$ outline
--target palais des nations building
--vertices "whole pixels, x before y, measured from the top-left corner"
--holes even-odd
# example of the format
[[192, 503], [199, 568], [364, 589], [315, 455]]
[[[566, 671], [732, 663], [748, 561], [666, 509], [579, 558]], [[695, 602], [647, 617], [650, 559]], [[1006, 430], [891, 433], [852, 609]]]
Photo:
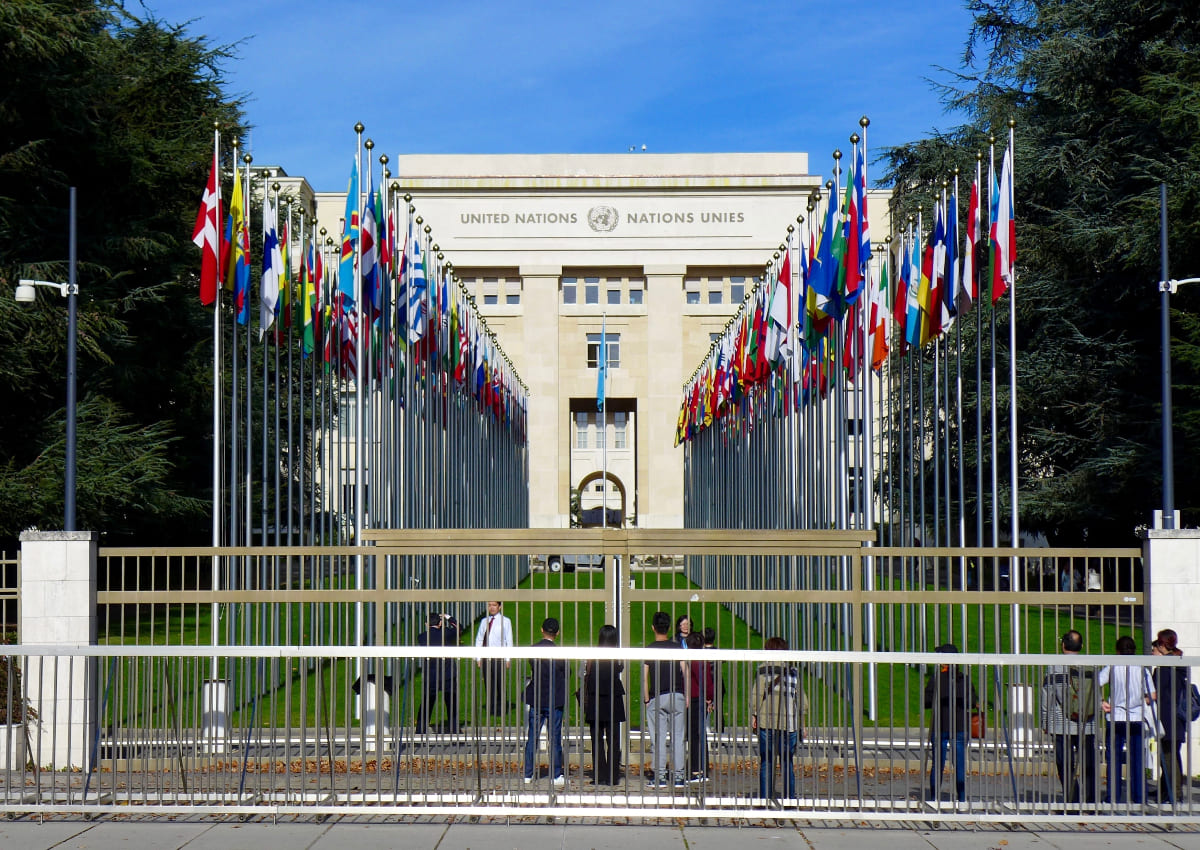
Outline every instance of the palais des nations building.
[[[680, 154], [633, 153], [588, 155], [406, 155], [391, 160], [389, 167], [425, 222], [529, 389], [530, 526], [563, 527], [570, 525], [570, 491], [581, 487], [581, 507], [621, 508], [625, 521], [643, 527], [681, 527], [683, 514], [683, 450], [673, 446], [682, 387], [750, 290], [799, 214], [808, 217], [809, 194], [827, 178], [809, 173], [808, 155], [798, 153]], [[345, 193], [315, 192], [318, 222], [331, 233], [340, 233]], [[606, 423], [596, 406], [598, 344], [603, 320], [609, 344]], [[875, 237], [888, 232], [886, 193], [872, 193], [869, 209]], [[608, 484], [602, 479], [602, 440], [608, 440]]]

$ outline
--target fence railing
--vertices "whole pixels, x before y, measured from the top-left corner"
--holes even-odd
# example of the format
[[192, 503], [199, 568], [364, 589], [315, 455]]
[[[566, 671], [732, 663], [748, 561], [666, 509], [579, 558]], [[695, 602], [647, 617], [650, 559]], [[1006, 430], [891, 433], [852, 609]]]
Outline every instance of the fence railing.
[[[714, 638], [720, 648], [754, 649], [767, 634], [782, 635], [792, 646], [818, 650], [929, 650], [949, 640], [972, 652], [1055, 652], [1062, 632], [1078, 627], [1090, 652], [1110, 651], [1119, 630], [1140, 635], [1143, 604], [1141, 550], [869, 547], [862, 532], [814, 532], [603, 529], [444, 529], [366, 532], [375, 545], [360, 547], [293, 547], [100, 550], [100, 643], [347, 645], [401, 645], [414, 643], [430, 612], [450, 612], [463, 627], [479, 624], [487, 601], [501, 601], [517, 630], [517, 644], [537, 639], [536, 624], [552, 613], [570, 627], [563, 642], [588, 645], [603, 623], [617, 626], [623, 646], [649, 641], [649, 615], [660, 609]], [[544, 565], [561, 552], [599, 555], [603, 566], [553, 573]]]
[[19, 641], [18, 625], [19, 626], [20, 553], [0, 552], [0, 640], [8, 640]]
[[[1163, 754], [1179, 736], [1156, 736], [1154, 721], [1173, 729], [1164, 671], [1183, 660], [1140, 657], [757, 650], [608, 649], [555, 646], [481, 650], [470, 647], [10, 647], [0, 660], [7, 675], [0, 706], [16, 722], [0, 729], [0, 811], [92, 811], [122, 807], [158, 813], [201, 812], [503, 814], [930, 820], [1200, 821], [1200, 800], [1189, 778], [1197, 769], [1186, 756], [1175, 772], [1180, 784], [1159, 785]], [[507, 661], [505, 699], [493, 714], [475, 663], [484, 657]], [[860, 691], [872, 675], [888, 698], [875, 721], [857, 713], [846, 693]], [[1080, 722], [1070, 728], [1058, 707], [1074, 673], [1089, 683]], [[1160, 693], [1158, 702], [1141, 703], [1148, 720], [1126, 720], [1119, 701], [1141, 681]], [[647, 665], [682, 672], [645, 703], [642, 678]], [[542, 705], [540, 674], [548, 692], [563, 694], [561, 762], [554, 754], [554, 700]], [[545, 707], [549, 724], [531, 734], [529, 720]], [[622, 707], [607, 739], [603, 728], [613, 703]], [[976, 738], [970, 715], [977, 707], [986, 727]], [[682, 694], [684, 669], [700, 691]], [[1115, 714], [1106, 716], [1101, 699], [1119, 703]]]

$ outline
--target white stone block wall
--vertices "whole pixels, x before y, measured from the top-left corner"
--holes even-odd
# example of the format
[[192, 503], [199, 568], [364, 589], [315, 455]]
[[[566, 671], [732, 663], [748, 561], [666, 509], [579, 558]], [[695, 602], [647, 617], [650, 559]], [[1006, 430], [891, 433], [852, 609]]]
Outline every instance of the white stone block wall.
[[[1178, 633], [1180, 647], [1186, 657], [1200, 656], [1200, 529], [1151, 529], [1146, 532], [1143, 547], [1148, 616], [1145, 631], [1148, 644], [1160, 629], [1170, 628]], [[1193, 775], [1200, 775], [1200, 746], [1197, 737], [1200, 733], [1200, 722], [1192, 724], [1184, 757]], [[1190, 670], [1193, 683], [1197, 681], [1197, 669], [1194, 665]]]
[[[22, 573], [20, 626], [21, 644], [31, 646], [86, 646], [96, 643], [96, 592], [97, 532], [22, 532]], [[63, 655], [29, 659], [23, 666], [24, 687], [39, 715], [36, 734], [31, 736], [32, 755], [40, 766], [61, 769], [86, 767], [95, 729], [94, 660], [78, 656]]]

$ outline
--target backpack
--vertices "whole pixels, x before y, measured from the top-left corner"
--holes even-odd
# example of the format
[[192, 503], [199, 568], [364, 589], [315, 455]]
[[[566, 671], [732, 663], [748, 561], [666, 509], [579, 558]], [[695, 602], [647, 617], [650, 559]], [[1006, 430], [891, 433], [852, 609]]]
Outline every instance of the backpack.
[[1194, 722], [1200, 718], [1200, 691], [1194, 683], [1180, 691], [1177, 700], [1176, 712], [1179, 719], [1186, 723]]
[[1062, 690], [1064, 718], [1076, 723], [1087, 723], [1093, 720], [1096, 707], [1095, 674], [1093, 670], [1072, 669], [1067, 672]]

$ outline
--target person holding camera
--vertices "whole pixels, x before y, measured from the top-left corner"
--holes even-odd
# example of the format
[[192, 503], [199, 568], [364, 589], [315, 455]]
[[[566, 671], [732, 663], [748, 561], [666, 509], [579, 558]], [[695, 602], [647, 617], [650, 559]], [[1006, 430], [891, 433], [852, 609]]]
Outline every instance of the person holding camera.
[[[458, 687], [458, 664], [455, 658], [426, 658], [424, 665], [422, 700], [416, 716], [415, 730], [418, 735], [426, 732], [427, 722], [440, 695], [444, 700], [447, 718], [446, 729], [451, 735], [459, 733]], [[449, 613], [430, 613], [428, 617], [428, 628], [418, 636], [417, 643], [421, 646], [440, 647], [458, 645], [460, 637], [460, 626]]]

